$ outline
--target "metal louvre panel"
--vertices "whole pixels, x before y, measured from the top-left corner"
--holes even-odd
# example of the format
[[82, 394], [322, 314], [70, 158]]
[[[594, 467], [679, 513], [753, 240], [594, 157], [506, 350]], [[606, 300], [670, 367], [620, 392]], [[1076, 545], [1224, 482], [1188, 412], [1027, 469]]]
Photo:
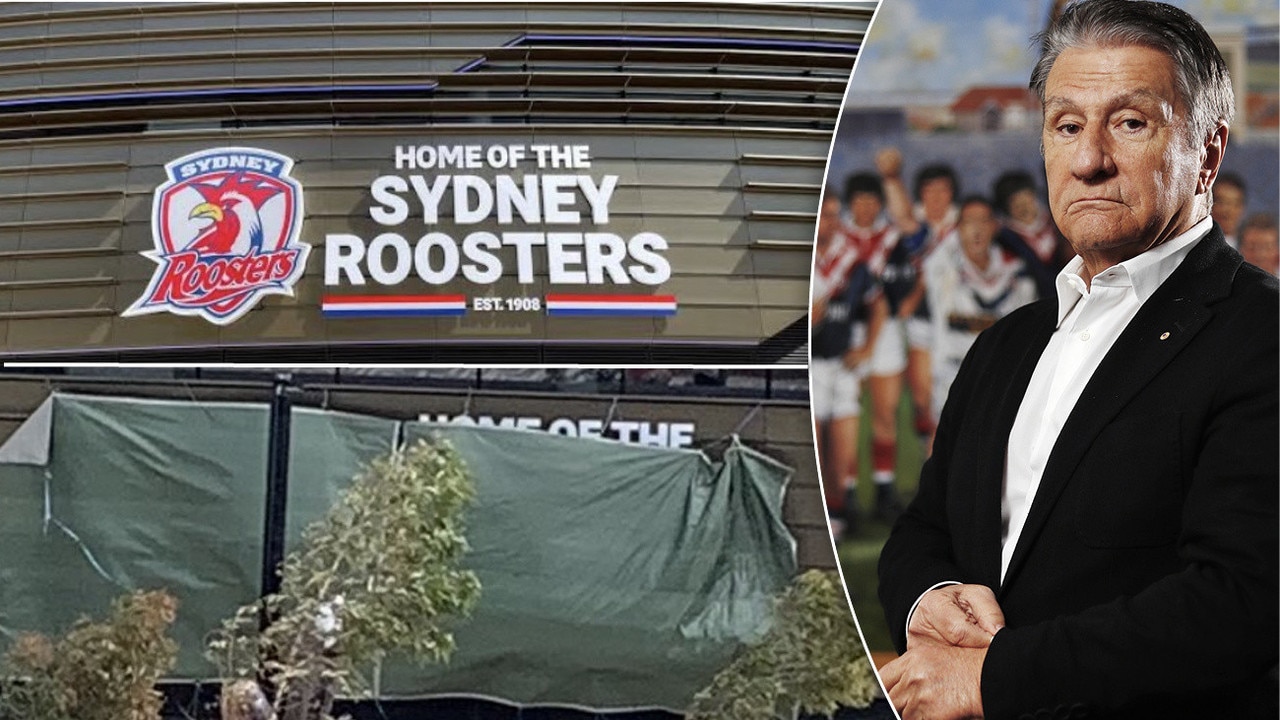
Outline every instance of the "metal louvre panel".
[[[764, 123], [800, 113], [786, 105], [828, 108], [817, 114], [833, 122], [856, 50], [865, 33], [874, 3], [839, 6], [794, 4], [779, 6], [689, 3], [676, 7], [661, 4], [621, 3], [604, 12], [571, 4], [459, 3], [427, 9], [402, 5], [200, 5], [28, 6], [29, 12], [11, 12], [0, 24], [0, 129], [48, 128], [55, 104], [76, 100], [94, 107], [137, 108], [137, 114], [101, 118], [108, 122], [192, 116], [183, 98], [202, 104], [192, 93], [217, 88], [225, 90], [294, 90], [301, 84], [341, 94], [343, 86], [375, 79], [387, 85], [395, 78], [439, 81], [441, 93], [510, 87], [527, 93], [588, 85], [601, 90], [643, 87], [654, 93], [731, 93], [753, 87], [788, 100], [750, 116]], [[180, 101], [149, 107], [150, 95], [166, 95]], [[253, 103], [253, 96], [242, 94], [226, 100], [233, 105]], [[324, 120], [323, 107], [307, 113]], [[625, 107], [613, 117], [627, 118]], [[527, 120], [536, 123], [537, 107]]]

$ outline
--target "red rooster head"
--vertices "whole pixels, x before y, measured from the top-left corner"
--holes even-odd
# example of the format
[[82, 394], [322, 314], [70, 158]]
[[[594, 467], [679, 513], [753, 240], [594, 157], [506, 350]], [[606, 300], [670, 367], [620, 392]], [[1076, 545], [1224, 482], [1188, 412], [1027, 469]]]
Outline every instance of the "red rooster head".
[[268, 199], [280, 192], [278, 188], [247, 179], [242, 172], [226, 175], [218, 184], [196, 184], [192, 185], [206, 200], [192, 209], [189, 219], [207, 219], [212, 220], [186, 248], [206, 255], [245, 255], [252, 251], [262, 251], [263, 231], [259, 210]]

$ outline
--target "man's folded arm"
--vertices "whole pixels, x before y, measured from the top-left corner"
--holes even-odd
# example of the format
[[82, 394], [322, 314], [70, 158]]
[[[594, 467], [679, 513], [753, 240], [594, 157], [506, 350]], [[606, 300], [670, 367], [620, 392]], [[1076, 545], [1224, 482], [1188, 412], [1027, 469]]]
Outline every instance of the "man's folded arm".
[[[1187, 454], [1197, 458], [1184, 506], [1178, 552], [1187, 565], [1181, 570], [1162, 578], [1134, 594], [1069, 615], [1030, 625], [1006, 627], [994, 637], [982, 670], [983, 704], [989, 718], [1015, 717], [1047, 708], [1080, 706], [1106, 711], [1140, 708], [1148, 697], [1204, 696], [1206, 691], [1255, 681], [1277, 662], [1275, 639], [1280, 632], [1276, 609], [1280, 599], [1276, 578], [1280, 559], [1276, 541], [1279, 471], [1275, 443], [1280, 431], [1276, 369], [1279, 363], [1272, 329], [1269, 343], [1260, 337], [1260, 347], [1234, 349], [1241, 361], [1219, 390], [1215, 404], [1219, 409], [1207, 423], [1200, 446]], [[1224, 704], [1239, 699], [1222, 697]]]
[[955, 437], [966, 403], [970, 375], [981, 374], [983, 348], [989, 344], [987, 334], [979, 337], [963, 361], [942, 412], [931, 455], [922, 468], [916, 496], [899, 518], [882, 550], [878, 566], [878, 592], [897, 653], [905, 652], [907, 623], [911, 613], [925, 592], [941, 584], [967, 582], [965, 575], [956, 563], [947, 514], [945, 481], [948, 466], [955, 454]]

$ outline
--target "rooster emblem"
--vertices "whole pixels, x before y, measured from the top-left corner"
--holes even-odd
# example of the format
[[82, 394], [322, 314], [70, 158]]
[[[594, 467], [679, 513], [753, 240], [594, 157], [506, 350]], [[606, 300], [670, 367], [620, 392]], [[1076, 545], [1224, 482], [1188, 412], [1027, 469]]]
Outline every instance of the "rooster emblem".
[[272, 151], [231, 146], [192, 153], [165, 164], [169, 180], [155, 190], [152, 226], [156, 248], [141, 253], [159, 265], [145, 293], [121, 314], [127, 317], [159, 312], [202, 317], [216, 324], [227, 325], [245, 314], [266, 294], [293, 295], [293, 286], [303, 271], [310, 246], [298, 240], [302, 216], [302, 187], [291, 175], [293, 160]]
[[244, 255], [250, 252], [263, 250], [263, 223], [258, 211], [267, 200], [281, 192], [279, 188], [262, 184], [249, 178], [243, 173], [228, 174], [219, 184], [194, 184], [190, 186], [201, 194], [205, 201], [191, 210], [188, 218], [194, 220], [206, 219], [211, 221], [186, 248], [202, 255], [224, 256], [229, 255]]

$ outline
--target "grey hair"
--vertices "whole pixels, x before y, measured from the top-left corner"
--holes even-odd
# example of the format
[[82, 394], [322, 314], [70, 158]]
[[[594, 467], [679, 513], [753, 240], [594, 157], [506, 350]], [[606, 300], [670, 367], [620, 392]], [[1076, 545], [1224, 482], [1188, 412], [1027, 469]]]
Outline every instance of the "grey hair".
[[1185, 11], [1164, 3], [1135, 0], [1082, 0], [1068, 6], [1057, 20], [1035, 37], [1041, 49], [1040, 57], [1032, 73], [1029, 85], [1044, 104], [1046, 79], [1057, 57], [1066, 49], [1093, 46], [1107, 47], [1142, 46], [1162, 51], [1174, 62], [1176, 90], [1190, 115], [1188, 141], [1195, 143], [1207, 140], [1220, 124], [1230, 125], [1234, 115], [1235, 103], [1229, 72], [1217, 47], [1202, 25]]

